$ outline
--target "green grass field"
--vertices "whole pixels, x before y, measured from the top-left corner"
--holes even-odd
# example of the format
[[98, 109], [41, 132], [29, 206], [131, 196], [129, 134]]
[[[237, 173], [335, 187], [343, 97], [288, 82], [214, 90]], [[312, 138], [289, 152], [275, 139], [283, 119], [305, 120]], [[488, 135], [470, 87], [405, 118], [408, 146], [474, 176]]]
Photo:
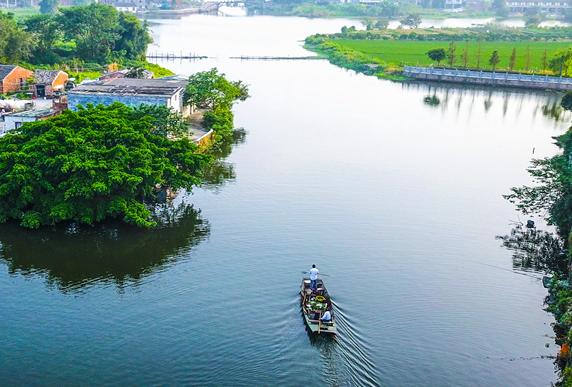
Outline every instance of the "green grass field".
[[[426, 52], [432, 49], [441, 48], [448, 49], [449, 42], [439, 41], [384, 40], [335, 40], [334, 42], [343, 48], [353, 50], [371, 56], [388, 64], [397, 66], [408, 65], [416, 65], [427, 66], [435, 63], [427, 57]], [[527, 51], [529, 51], [530, 62], [528, 70], [538, 73], [543, 70], [542, 59], [546, 49], [548, 62], [557, 51], [572, 47], [572, 42], [522, 41], [482, 41], [480, 45], [480, 68], [485, 69], [492, 68], [488, 63], [491, 53], [495, 50], [499, 51], [500, 62], [497, 66], [498, 70], [509, 69], [509, 60], [514, 47], [516, 50], [516, 56], [515, 71], [526, 71]], [[462, 53], [467, 47], [468, 57], [468, 67], [477, 69], [477, 60], [479, 43], [475, 41], [468, 42], [456, 42], [456, 54], [455, 67], [463, 67]], [[445, 59], [440, 65], [449, 65]]]

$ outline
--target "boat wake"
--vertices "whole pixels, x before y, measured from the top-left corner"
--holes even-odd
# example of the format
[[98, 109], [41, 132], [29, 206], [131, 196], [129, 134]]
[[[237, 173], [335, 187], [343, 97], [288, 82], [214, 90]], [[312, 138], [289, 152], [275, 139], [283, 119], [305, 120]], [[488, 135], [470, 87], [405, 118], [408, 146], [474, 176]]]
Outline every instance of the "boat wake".
[[380, 378], [379, 371], [371, 357], [371, 346], [364, 339], [357, 324], [348, 317], [341, 306], [334, 302], [336, 321], [338, 328], [338, 336], [314, 335], [311, 336], [312, 344], [320, 349], [320, 355], [324, 365], [324, 372], [325, 382], [329, 385], [338, 386], [342, 385], [371, 386], [376, 386], [380, 385]]

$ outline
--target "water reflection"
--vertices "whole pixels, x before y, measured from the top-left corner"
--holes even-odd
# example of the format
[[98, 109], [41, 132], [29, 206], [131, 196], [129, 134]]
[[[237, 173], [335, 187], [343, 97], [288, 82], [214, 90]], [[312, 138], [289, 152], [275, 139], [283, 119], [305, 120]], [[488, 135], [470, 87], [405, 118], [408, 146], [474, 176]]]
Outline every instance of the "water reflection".
[[423, 83], [417, 82], [404, 82], [401, 87], [408, 90], [418, 91], [422, 96], [422, 103], [433, 108], [438, 107], [442, 112], [451, 111], [458, 113], [463, 112], [463, 105], [468, 105], [469, 117], [473, 109], [482, 106], [481, 112], [488, 114], [494, 111], [497, 105], [505, 118], [509, 112], [513, 115], [519, 115], [523, 109], [532, 109], [534, 117], [537, 111], [541, 112], [544, 117], [549, 118], [555, 122], [568, 120], [572, 117], [560, 108], [561, 93], [548, 91], [535, 91], [535, 93], [520, 89], [496, 89], [475, 85], [459, 85], [427, 82]]
[[246, 131], [242, 128], [234, 130], [231, 137], [226, 141], [222, 141], [213, 148], [211, 152], [215, 158], [208, 168], [205, 169], [203, 176], [203, 188], [210, 189], [217, 191], [228, 181], [236, 178], [233, 164], [229, 163], [226, 159], [231, 153], [235, 146], [242, 144], [246, 141]]
[[513, 252], [513, 269], [525, 271], [530, 270], [541, 272], [553, 272], [563, 274], [567, 272], [567, 267], [566, 250], [563, 241], [552, 233], [537, 229], [534, 227], [528, 227], [518, 222], [512, 229], [509, 235], [496, 237], [501, 240], [504, 247], [505, 247]]
[[[209, 222], [202, 218], [199, 211], [188, 203], [188, 195], [182, 191], [175, 204], [169, 200], [155, 208], [153, 215], [159, 226], [153, 230], [140, 229], [115, 222], [109, 222], [92, 227], [74, 225], [60, 226], [33, 231], [24, 230], [15, 224], [0, 224], [0, 260], [6, 263], [10, 274], [27, 276], [42, 275], [46, 277], [48, 285], [57, 287], [63, 292], [73, 292], [94, 284], [109, 282], [120, 288], [139, 282], [144, 277], [173, 263], [178, 257], [187, 256], [186, 252], [208, 237], [210, 230]], [[220, 141], [209, 151], [214, 157], [212, 163], [205, 171], [203, 177], [206, 188], [219, 189], [228, 181], [236, 178], [233, 165], [225, 160], [231, 153], [235, 145], [244, 143], [246, 136], [245, 129], [236, 129], [229, 138]]]
[[557, 121], [562, 121], [566, 119], [569, 120], [569, 115], [565, 113], [564, 108], [563, 110], [558, 101], [553, 101], [550, 103], [542, 106], [542, 114], [547, 117], [551, 118]]
[[144, 230], [117, 224], [103, 224], [96, 227], [58, 227], [33, 231], [26, 231], [14, 224], [0, 225], [0, 260], [5, 261], [10, 274], [27, 276], [40, 275], [45, 276], [48, 284], [56, 286], [63, 292], [71, 292], [96, 283], [108, 282], [117, 285], [120, 289], [129, 284], [136, 283], [146, 276], [161, 268], [165, 267], [203, 240], [208, 237], [210, 230], [209, 223], [200, 216], [200, 212], [185, 203], [176, 207], [167, 208], [157, 213], [162, 225], [152, 230]]
[[440, 99], [435, 95], [431, 95], [433, 96], [425, 96], [423, 100], [424, 103], [429, 106], [438, 106], [440, 103]]

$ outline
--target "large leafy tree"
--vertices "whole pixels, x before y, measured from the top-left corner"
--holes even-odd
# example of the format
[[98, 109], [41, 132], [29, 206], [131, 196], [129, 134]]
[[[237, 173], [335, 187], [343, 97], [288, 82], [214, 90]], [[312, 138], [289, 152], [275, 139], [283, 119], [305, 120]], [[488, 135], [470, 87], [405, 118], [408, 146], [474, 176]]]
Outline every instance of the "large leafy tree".
[[143, 59], [148, 45], [152, 41], [148, 30], [148, 26], [146, 22], [142, 22], [134, 15], [129, 13], [121, 12], [118, 17], [118, 29], [119, 39], [115, 42], [114, 51], [122, 53], [125, 58], [132, 59]]
[[34, 39], [32, 35], [23, 30], [20, 26], [18, 26], [12, 14], [8, 13], [4, 13], [0, 11], [0, 63], [17, 63], [30, 57], [32, 48], [34, 43]]
[[58, 23], [60, 24], [66, 39], [75, 42], [77, 48], [77, 54], [82, 60], [103, 63], [108, 62], [111, 58], [112, 51], [121, 37], [119, 30], [119, 13], [114, 7], [107, 5], [91, 4], [87, 6], [76, 6], [59, 9], [61, 13], [58, 18]]
[[138, 226], [149, 227], [154, 225], [150, 209], [162, 189], [189, 189], [200, 182], [200, 172], [208, 157], [197, 152], [196, 145], [184, 138], [174, 139], [164, 133], [165, 128], [158, 131], [155, 124], [157, 120], [150, 111], [136, 110], [117, 103], [110, 106], [86, 107], [75, 112], [67, 111], [52, 119], [25, 124], [19, 129], [0, 138], [0, 222], [15, 219], [24, 227], [33, 228], [68, 221], [89, 224], [102, 221], [107, 218], [116, 218]]
[[227, 80], [224, 74], [219, 73], [217, 69], [214, 68], [208, 71], [199, 72], [192, 75], [186, 88], [185, 97], [185, 103], [192, 104], [201, 109], [210, 109], [214, 110], [229, 109], [236, 100], [244, 101], [249, 96], [247, 86], [240, 81], [231, 81]]
[[33, 16], [26, 18], [23, 23], [26, 30], [35, 37], [35, 44], [32, 50], [32, 54], [31, 59], [33, 63], [52, 64], [58, 61], [58, 57], [54, 50], [55, 43], [62, 37], [62, 33], [57, 22], [56, 18], [51, 15], [33, 15]]

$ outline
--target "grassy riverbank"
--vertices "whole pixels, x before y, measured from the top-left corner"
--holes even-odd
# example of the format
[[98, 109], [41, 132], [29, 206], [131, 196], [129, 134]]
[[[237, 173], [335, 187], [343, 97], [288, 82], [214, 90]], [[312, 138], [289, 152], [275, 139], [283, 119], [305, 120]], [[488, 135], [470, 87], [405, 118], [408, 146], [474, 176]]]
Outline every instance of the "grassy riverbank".
[[[559, 52], [566, 50], [572, 46], [572, 28], [541, 29], [504, 29], [488, 30], [476, 29], [422, 29], [389, 31], [385, 30], [373, 31], [352, 31], [329, 35], [312, 35], [305, 40], [305, 47], [329, 59], [331, 63], [366, 74], [386, 78], [397, 78], [405, 65], [424, 66], [438, 65], [456, 68], [467, 68], [485, 70], [492, 70], [489, 60], [493, 52], [497, 51], [499, 60], [495, 67], [497, 71], [516, 71], [524, 73], [547, 74], [555, 74], [550, 68], [550, 60]], [[447, 55], [440, 63], [432, 60], [427, 56], [427, 52], [434, 49], [444, 49]], [[454, 51], [450, 55], [451, 43]]]
[[[547, 60], [560, 50], [570, 47], [572, 42], [557, 42], [519, 41], [513, 42], [501, 41], [471, 42], [460, 42], [456, 43], [457, 57], [453, 66], [488, 69], [492, 68], [487, 62], [493, 51], [498, 50], [500, 61], [496, 69], [503, 70], [508, 70], [510, 57], [513, 49], [516, 51], [514, 71], [532, 71], [536, 73], [544, 71], [542, 60], [546, 50]], [[409, 41], [393, 40], [376, 40], [372, 41], [358, 40], [337, 40], [336, 44], [343, 50], [358, 52], [390, 65], [402, 67], [404, 65], [430, 66], [436, 63], [425, 54], [430, 50], [438, 48], [448, 49], [448, 42]], [[467, 61], [466, 66], [461, 55], [465, 49], [467, 53]], [[447, 64], [445, 59], [441, 64]]]

